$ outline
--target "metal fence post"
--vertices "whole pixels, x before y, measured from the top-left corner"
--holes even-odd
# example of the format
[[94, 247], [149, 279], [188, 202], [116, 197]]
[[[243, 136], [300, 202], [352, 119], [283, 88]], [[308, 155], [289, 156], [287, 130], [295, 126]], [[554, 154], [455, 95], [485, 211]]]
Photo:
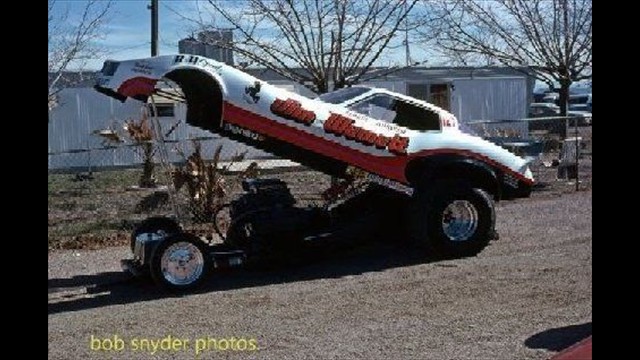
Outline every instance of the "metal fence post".
[[579, 192], [579, 181], [580, 183], [579, 176], [579, 149], [580, 145], [578, 139], [579, 132], [578, 131], [578, 117], [574, 118], [574, 132], [576, 152], [575, 160], [576, 172], [576, 177], [575, 190]]

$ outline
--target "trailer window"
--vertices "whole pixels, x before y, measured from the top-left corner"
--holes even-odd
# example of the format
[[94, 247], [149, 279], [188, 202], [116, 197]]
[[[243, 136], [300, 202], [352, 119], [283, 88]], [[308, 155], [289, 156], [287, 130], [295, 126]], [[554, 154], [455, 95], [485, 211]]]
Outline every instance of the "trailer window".
[[[173, 117], [175, 116], [174, 109], [174, 104], [170, 103], [172, 104], [156, 104], [155, 108], [157, 108], [157, 112], [158, 112], [157, 116], [160, 117]], [[149, 112], [151, 116], [155, 116], [155, 113], [154, 106], [149, 106]]]

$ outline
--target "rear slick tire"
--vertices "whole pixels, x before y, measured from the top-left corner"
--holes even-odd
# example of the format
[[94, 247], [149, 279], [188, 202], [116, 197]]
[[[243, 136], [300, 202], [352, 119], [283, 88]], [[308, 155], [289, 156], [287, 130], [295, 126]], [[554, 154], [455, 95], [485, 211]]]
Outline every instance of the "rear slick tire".
[[426, 250], [429, 256], [444, 258], [457, 258], [473, 256], [482, 251], [495, 236], [495, 210], [492, 198], [486, 191], [463, 181], [452, 180], [450, 181], [439, 181], [420, 188], [416, 192], [413, 199], [411, 219], [411, 237], [414, 243]]

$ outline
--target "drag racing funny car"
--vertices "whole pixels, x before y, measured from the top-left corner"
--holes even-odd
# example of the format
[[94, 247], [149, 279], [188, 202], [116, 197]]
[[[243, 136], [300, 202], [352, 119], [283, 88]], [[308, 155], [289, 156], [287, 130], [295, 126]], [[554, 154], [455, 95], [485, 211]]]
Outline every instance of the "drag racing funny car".
[[161, 82], [174, 83], [180, 90], [178, 97], [187, 104], [186, 123], [247, 144], [338, 178], [349, 178], [349, 169], [356, 169], [366, 176], [368, 186], [333, 206], [319, 208], [297, 207], [285, 183], [274, 179], [250, 179], [243, 183], [245, 194], [230, 204], [231, 224], [224, 235], [224, 244], [209, 245], [196, 236], [183, 231], [179, 223], [169, 218], [149, 218], [134, 231], [132, 245], [134, 258], [126, 261], [127, 268], [135, 272], [148, 271], [158, 284], [174, 290], [188, 289], [201, 283], [212, 268], [224, 265], [239, 265], [252, 258], [269, 257], [298, 245], [361, 236], [379, 224], [399, 235], [404, 234], [428, 254], [449, 257], [463, 257], [478, 254], [496, 235], [494, 201], [529, 196], [534, 180], [526, 161], [498, 145], [461, 131], [455, 115], [427, 102], [383, 89], [357, 86], [340, 89], [314, 98], [308, 98], [272, 85], [233, 67], [201, 56], [180, 54], [124, 61], [106, 61], [95, 86], [99, 92], [123, 101], [130, 98], [145, 102], [152, 95], [162, 92]]

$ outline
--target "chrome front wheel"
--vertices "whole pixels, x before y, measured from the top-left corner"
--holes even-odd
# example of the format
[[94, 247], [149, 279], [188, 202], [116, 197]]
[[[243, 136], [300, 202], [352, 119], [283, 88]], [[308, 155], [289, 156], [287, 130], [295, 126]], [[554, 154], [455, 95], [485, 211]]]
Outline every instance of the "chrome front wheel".
[[199, 285], [205, 278], [208, 275], [212, 260], [208, 250], [208, 246], [195, 236], [187, 233], [181, 233], [175, 235], [169, 236], [162, 241], [154, 251], [150, 264], [150, 268], [152, 277], [157, 284], [167, 289], [177, 291], [193, 288]]
[[189, 242], [177, 242], [168, 247], [162, 254], [161, 265], [162, 275], [166, 281], [174, 285], [182, 286], [189, 285], [197, 281], [202, 275], [204, 268], [204, 255], [197, 246]]
[[446, 207], [442, 215], [442, 225], [444, 234], [452, 241], [465, 241], [471, 238], [476, 231], [478, 226], [478, 212], [474, 205], [470, 201], [464, 200], [455, 200]]

